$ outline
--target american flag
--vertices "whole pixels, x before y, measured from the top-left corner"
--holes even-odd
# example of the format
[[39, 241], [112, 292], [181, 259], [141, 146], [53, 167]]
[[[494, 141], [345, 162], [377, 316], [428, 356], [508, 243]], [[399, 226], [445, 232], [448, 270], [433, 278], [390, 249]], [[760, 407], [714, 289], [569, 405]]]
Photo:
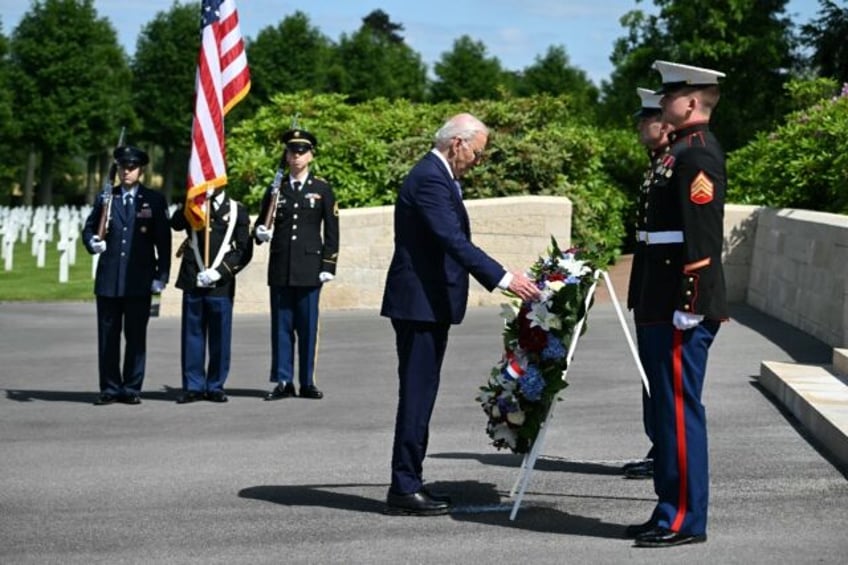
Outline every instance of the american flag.
[[244, 43], [240, 30], [235, 0], [203, 0], [201, 8], [201, 48], [197, 63], [195, 107], [192, 129], [192, 147], [188, 170], [188, 186], [184, 214], [194, 230], [200, 230], [206, 225], [205, 204], [208, 191], [227, 184], [224, 117], [249, 91], [250, 79]]

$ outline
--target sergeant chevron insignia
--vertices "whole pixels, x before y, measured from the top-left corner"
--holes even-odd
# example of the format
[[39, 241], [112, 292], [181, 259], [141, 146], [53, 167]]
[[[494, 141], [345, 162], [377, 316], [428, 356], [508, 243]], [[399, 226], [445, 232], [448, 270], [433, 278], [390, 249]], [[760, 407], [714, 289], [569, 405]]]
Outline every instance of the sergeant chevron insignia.
[[693, 180], [690, 186], [690, 199], [693, 203], [701, 205], [709, 203], [713, 200], [714, 194], [714, 184], [703, 171], [700, 171]]

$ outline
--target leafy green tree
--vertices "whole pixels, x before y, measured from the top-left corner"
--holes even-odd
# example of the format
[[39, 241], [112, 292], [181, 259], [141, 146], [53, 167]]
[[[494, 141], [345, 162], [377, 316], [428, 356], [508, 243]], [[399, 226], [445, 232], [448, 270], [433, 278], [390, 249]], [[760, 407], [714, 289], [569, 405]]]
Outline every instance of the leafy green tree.
[[515, 92], [520, 96], [530, 96], [538, 94], [565, 95], [569, 96], [579, 108], [589, 111], [594, 109], [597, 104], [599, 93], [598, 89], [589, 79], [584, 71], [572, 66], [564, 46], [550, 46], [544, 57], [537, 56], [533, 65], [527, 67], [519, 77]]
[[308, 16], [302, 12], [298, 11], [282, 20], [276, 27], [269, 26], [260, 30], [255, 40], [248, 42], [247, 55], [251, 73], [251, 93], [245, 103], [255, 108], [270, 101], [272, 95], [279, 93], [289, 93], [307, 90], [315, 92], [325, 92], [328, 88], [328, 80], [327, 73], [330, 62], [332, 42], [317, 29], [311, 25]]
[[433, 101], [494, 100], [502, 97], [502, 88], [508, 80], [497, 57], [487, 57], [486, 46], [480, 41], [475, 41], [464, 34], [454, 42], [452, 51], [444, 53], [434, 67], [438, 79], [431, 86], [431, 97]]
[[[848, 88], [835, 96], [839, 87], [831, 80], [831, 89], [827, 98], [821, 99], [811, 106], [790, 114], [781, 126], [772, 131], [759, 133], [754, 141], [730, 155], [728, 162], [729, 189], [728, 198], [734, 202], [775, 207], [798, 208], [844, 214], [848, 212], [848, 139], [845, 134], [848, 129]], [[793, 87], [794, 92], [818, 90], [823, 83], [816, 82], [809, 88]]]
[[835, 2], [828, 0], [820, 0], [820, 7], [817, 19], [803, 26], [801, 31], [803, 43], [810, 47], [814, 50], [811, 59], [820, 76], [833, 78], [843, 83], [848, 82], [848, 4], [843, 8], [838, 7]]
[[392, 99], [403, 98], [414, 101], [424, 100], [427, 85], [426, 68], [419, 54], [410, 48], [398, 33], [403, 29], [402, 25], [391, 22], [386, 14], [379, 9], [364, 18], [361, 28], [351, 35], [342, 34], [334, 53], [330, 79], [330, 90], [348, 95], [350, 102], [356, 103], [381, 97]]
[[120, 124], [131, 120], [130, 75], [127, 59], [108, 20], [98, 18], [92, 0], [35, 0], [14, 31], [11, 41], [12, 80], [15, 87], [14, 108], [21, 125], [22, 140], [41, 155], [41, 171], [37, 203], [52, 204], [53, 177], [60, 172], [53, 169], [58, 157], [79, 155], [86, 152], [103, 153], [114, 145], [114, 135]]
[[0, 22], [0, 152], [4, 157], [0, 162], [0, 187], [8, 187], [13, 184], [20, 169], [20, 161], [15, 166], [15, 160], [21, 158], [18, 141], [20, 132], [13, 108], [13, 91], [10, 76], [9, 47], [7, 38], [2, 32], [2, 22]]
[[758, 131], [768, 129], [778, 122], [787, 108], [787, 100], [782, 87], [796, 63], [793, 53], [794, 42], [791, 22], [785, 15], [786, 0], [653, 0], [660, 12], [655, 16], [630, 13], [621, 20], [629, 29], [628, 36], [617, 41], [612, 59], [616, 69], [609, 84], [604, 85], [605, 113], [621, 124], [639, 103], [634, 91], [637, 86], [652, 86], [659, 82], [659, 74], [649, 69], [654, 59], [665, 59], [720, 70], [728, 75], [722, 83], [722, 101], [714, 119], [714, 125], [726, 149], [732, 149], [743, 145]]
[[141, 128], [130, 140], [135, 141], [141, 140], [152, 143], [161, 148], [163, 152], [162, 172], [163, 176], [163, 192], [170, 201], [174, 186], [184, 184], [191, 141], [191, 130], [194, 106], [194, 96], [197, 61], [200, 46], [199, 25], [200, 3], [179, 5], [175, 3], [167, 12], [158, 12], [154, 19], [143, 27], [137, 41], [135, 57], [132, 63], [133, 104], [136, 112], [142, 122]]

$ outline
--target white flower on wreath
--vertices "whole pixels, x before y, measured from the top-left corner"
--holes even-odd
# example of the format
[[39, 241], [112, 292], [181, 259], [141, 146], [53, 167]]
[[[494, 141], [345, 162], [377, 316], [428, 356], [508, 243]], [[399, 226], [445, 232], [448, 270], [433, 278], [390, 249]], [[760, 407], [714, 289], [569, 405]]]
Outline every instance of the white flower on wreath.
[[525, 414], [522, 410], [518, 410], [513, 412], [509, 412], [506, 417], [508, 422], [513, 425], [520, 426], [524, 423], [525, 419]]
[[565, 283], [559, 279], [554, 281], [546, 281], [546, 288], [551, 290], [555, 294], [561, 290], [565, 287]]
[[573, 276], [581, 277], [591, 272], [591, 267], [588, 266], [585, 261], [577, 260], [575, 259], [573, 254], [569, 253], [565, 253], [562, 257], [557, 260], [557, 265], [560, 270]]
[[530, 327], [538, 327], [545, 331], [549, 331], [552, 329], [561, 329], [561, 320], [558, 315], [549, 311], [545, 302], [537, 302], [532, 305], [527, 317], [530, 321]]
[[496, 442], [500, 440], [505, 441], [511, 448], [515, 448], [517, 444], [517, 435], [514, 430], [509, 427], [506, 423], [501, 423], [493, 427], [491, 435], [492, 439]]

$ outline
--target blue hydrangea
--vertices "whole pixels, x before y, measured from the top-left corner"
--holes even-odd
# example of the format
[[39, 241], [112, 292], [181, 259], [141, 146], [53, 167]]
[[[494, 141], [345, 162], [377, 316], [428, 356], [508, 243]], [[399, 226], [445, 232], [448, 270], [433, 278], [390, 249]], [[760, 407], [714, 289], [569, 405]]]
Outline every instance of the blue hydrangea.
[[542, 359], [547, 360], [558, 360], [563, 359], [566, 355], [566, 350], [561, 340], [551, 333], [549, 333], [547, 337], [547, 346], [542, 350], [541, 355]]
[[541, 375], [540, 371], [534, 365], [530, 365], [523, 376], [519, 380], [519, 387], [524, 397], [531, 401], [536, 401], [540, 400], [543, 391], [545, 387], [545, 382]]

